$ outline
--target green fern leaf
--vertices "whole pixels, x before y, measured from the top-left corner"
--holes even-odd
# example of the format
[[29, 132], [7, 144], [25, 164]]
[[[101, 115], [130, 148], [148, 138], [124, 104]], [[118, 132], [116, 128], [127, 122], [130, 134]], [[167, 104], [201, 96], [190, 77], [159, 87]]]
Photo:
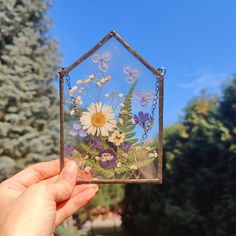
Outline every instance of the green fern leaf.
[[133, 144], [137, 143], [139, 139], [138, 138], [134, 138], [134, 139], [125, 140], [131, 144]]
[[129, 142], [132, 144], [136, 143], [139, 140], [137, 139], [131, 139], [131, 143], [130, 140], [129, 139], [135, 136], [135, 132], [132, 132], [135, 128], [133, 124], [131, 124], [130, 119], [132, 119], [132, 99], [135, 87], [137, 83], [137, 80], [136, 80], [131, 87], [126, 97], [125, 96], [124, 106], [121, 110], [119, 114], [118, 122], [117, 126], [120, 131], [125, 133], [125, 139], [128, 143]]

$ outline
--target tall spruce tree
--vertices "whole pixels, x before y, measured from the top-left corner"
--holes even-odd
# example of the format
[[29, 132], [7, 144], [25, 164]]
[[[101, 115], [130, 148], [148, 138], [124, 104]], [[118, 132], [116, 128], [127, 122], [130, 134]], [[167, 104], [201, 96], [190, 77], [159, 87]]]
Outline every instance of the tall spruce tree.
[[10, 175], [17, 169], [19, 169], [30, 163], [54, 158], [58, 157], [59, 126], [58, 117], [58, 100], [56, 90], [52, 83], [56, 77], [57, 66], [59, 61], [56, 42], [47, 35], [48, 30], [50, 26], [50, 21], [46, 13], [51, 3], [46, 0], [0, 0], [0, 176], [0, 180]]

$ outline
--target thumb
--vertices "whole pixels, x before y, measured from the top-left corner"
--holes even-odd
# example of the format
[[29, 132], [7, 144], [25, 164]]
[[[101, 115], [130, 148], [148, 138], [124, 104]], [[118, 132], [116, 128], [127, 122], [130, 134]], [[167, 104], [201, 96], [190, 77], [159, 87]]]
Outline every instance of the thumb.
[[51, 184], [52, 185], [50, 189], [52, 190], [52, 195], [53, 199], [57, 202], [61, 202], [66, 200], [69, 199], [73, 191], [76, 184], [78, 169], [77, 165], [75, 161], [69, 161], [65, 166], [62, 171], [57, 181], [56, 182]]

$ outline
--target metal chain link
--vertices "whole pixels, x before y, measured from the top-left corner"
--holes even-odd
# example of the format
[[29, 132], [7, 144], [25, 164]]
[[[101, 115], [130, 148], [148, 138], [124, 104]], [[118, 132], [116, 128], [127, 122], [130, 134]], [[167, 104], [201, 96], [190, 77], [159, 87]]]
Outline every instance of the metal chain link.
[[[155, 92], [153, 102], [151, 107], [151, 111], [149, 121], [147, 122], [147, 126], [141, 140], [141, 145], [142, 147], [145, 143], [149, 133], [152, 127], [152, 123], [154, 122], [155, 111], [158, 103], [159, 97], [159, 81], [160, 80], [156, 79], [155, 86]], [[157, 69], [162, 74], [163, 78], [166, 72], [166, 69], [163, 67], [158, 69]]]
[[[67, 87], [68, 85], [69, 92], [72, 88], [71, 83], [71, 80], [69, 74], [66, 74], [65, 76]], [[73, 106], [74, 110], [75, 113], [77, 109], [76, 101], [76, 98], [74, 96], [70, 96], [70, 100]]]

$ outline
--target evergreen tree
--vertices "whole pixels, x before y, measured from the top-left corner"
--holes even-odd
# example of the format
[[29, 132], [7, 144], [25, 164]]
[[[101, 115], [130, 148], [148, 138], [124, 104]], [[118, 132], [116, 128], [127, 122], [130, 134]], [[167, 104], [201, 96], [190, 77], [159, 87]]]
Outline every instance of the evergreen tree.
[[0, 141], [0, 180], [11, 174], [16, 169], [21, 168], [30, 163], [54, 158], [58, 158], [59, 140], [58, 100], [55, 88], [52, 83], [56, 76], [57, 66], [59, 62], [56, 44], [54, 40], [46, 35], [50, 26], [50, 22], [46, 12], [50, 5], [49, 1], [43, 0], [0, 0], [0, 23], [1, 27], [0, 34]]

